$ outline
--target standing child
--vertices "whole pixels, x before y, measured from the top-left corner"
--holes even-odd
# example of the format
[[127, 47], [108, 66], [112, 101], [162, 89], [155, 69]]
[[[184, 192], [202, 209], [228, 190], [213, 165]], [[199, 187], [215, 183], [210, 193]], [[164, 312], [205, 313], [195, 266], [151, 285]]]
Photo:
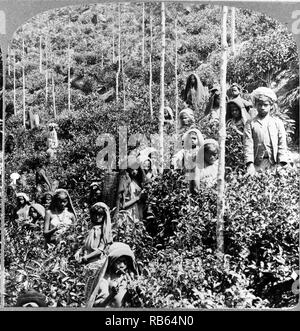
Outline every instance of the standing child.
[[134, 254], [127, 244], [117, 242], [111, 245], [108, 256], [103, 266], [99, 270], [95, 279], [87, 305], [87, 307], [110, 307], [117, 308], [124, 307], [126, 303], [125, 301], [127, 292], [137, 273]]
[[179, 152], [175, 154], [172, 160], [172, 166], [176, 169], [183, 169], [184, 175], [185, 173], [186, 180], [189, 184], [189, 188], [190, 192], [195, 192], [196, 188], [196, 168], [198, 153], [201, 147], [204, 143], [204, 139], [201, 133], [198, 129], [191, 129], [185, 133], [184, 138], [184, 148], [179, 151]]
[[47, 141], [47, 147], [48, 145], [47, 153], [49, 156], [50, 160], [56, 159], [56, 154], [58, 146], [58, 139], [56, 129], [59, 126], [55, 123], [50, 123], [49, 125], [48, 123], [49, 131]]
[[107, 249], [112, 242], [111, 221], [110, 213], [109, 208], [105, 203], [99, 202], [93, 205], [90, 210], [90, 217], [92, 226], [84, 243], [84, 247], [79, 250], [75, 255], [76, 260], [80, 263], [86, 264], [87, 277], [89, 278], [87, 281], [87, 289], [89, 286], [90, 280], [94, 277], [96, 270], [102, 266], [104, 257]]
[[283, 166], [287, 164], [287, 150], [286, 133], [283, 122], [278, 118], [269, 114], [274, 110], [275, 110], [277, 98], [275, 93], [271, 89], [264, 87], [259, 87], [252, 93], [255, 107], [258, 113], [255, 118], [247, 122], [244, 132], [244, 147], [245, 161], [247, 168], [247, 172], [252, 175], [257, 171], [260, 172], [274, 168], [275, 165], [279, 165]]
[[204, 183], [207, 187], [211, 187], [217, 182], [218, 168], [218, 163], [219, 145], [217, 141], [213, 139], [205, 139], [204, 143], [199, 152], [200, 158], [199, 156], [200, 165], [197, 169], [197, 183]]
[[29, 213], [29, 221], [31, 226], [41, 230], [44, 222], [45, 214], [45, 208], [41, 205], [36, 203], [31, 205], [30, 204]]
[[226, 126], [234, 128], [239, 135], [243, 136], [244, 127], [246, 123], [250, 118], [250, 117], [245, 108], [243, 103], [240, 99], [236, 98], [227, 102], [226, 113]]
[[52, 201], [48, 211], [46, 211], [44, 227], [44, 235], [47, 243], [57, 243], [62, 235], [68, 231], [74, 224], [76, 220], [76, 216], [71, 199], [67, 191], [63, 189], [58, 189], [55, 193]]

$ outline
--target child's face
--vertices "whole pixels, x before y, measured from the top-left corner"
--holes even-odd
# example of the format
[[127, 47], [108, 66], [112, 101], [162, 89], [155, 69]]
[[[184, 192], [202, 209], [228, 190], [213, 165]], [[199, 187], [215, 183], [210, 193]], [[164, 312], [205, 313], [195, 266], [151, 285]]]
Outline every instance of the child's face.
[[205, 162], [210, 165], [214, 164], [215, 162], [218, 158], [218, 150], [216, 146], [214, 145], [208, 145], [206, 149], [205, 148], [204, 158]]
[[233, 119], [240, 119], [241, 117], [241, 111], [237, 105], [233, 104], [230, 105], [231, 115]]
[[190, 141], [190, 145], [191, 143], [192, 148], [195, 148], [199, 143], [197, 134], [195, 132], [191, 132], [189, 135]]
[[48, 207], [49, 207], [52, 201], [52, 196], [48, 194], [45, 196], [45, 206]]
[[101, 209], [99, 209], [92, 214], [91, 219], [92, 223], [95, 224], [99, 225], [103, 223], [104, 221], [105, 215], [106, 217], [105, 211], [102, 207]]
[[193, 75], [191, 75], [190, 78], [190, 82], [193, 86], [196, 82], [196, 77]]
[[128, 262], [126, 257], [125, 256], [121, 256], [115, 261], [114, 266], [114, 272], [118, 275], [120, 275], [126, 273], [128, 265]]
[[66, 194], [65, 193], [61, 193], [58, 197], [57, 201], [58, 205], [58, 208], [61, 210], [65, 209], [67, 207], [68, 203], [68, 198]]
[[232, 96], [237, 97], [240, 93], [240, 92], [238, 88], [239, 87], [234, 86], [234, 88], [233, 86], [231, 90]]
[[151, 164], [149, 160], [147, 160], [143, 162], [143, 168], [144, 170], [149, 171], [151, 168]]
[[18, 204], [22, 206], [25, 205], [25, 201], [24, 197], [21, 196], [17, 198]]
[[31, 207], [29, 211], [29, 216], [33, 219], [35, 220], [38, 219], [38, 215], [37, 211], [33, 208]]
[[258, 116], [262, 118], [266, 116], [271, 110], [272, 106], [268, 100], [257, 100], [255, 104], [258, 112]]
[[184, 125], [189, 125], [190, 121], [190, 119], [187, 114], [183, 114], [181, 119], [182, 119], [183, 126]]

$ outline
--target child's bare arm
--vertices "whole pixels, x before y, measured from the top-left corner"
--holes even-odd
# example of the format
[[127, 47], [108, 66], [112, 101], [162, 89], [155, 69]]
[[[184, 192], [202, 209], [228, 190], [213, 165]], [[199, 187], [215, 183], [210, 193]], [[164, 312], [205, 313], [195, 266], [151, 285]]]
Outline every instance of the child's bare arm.
[[44, 236], [46, 237], [50, 237], [56, 230], [57, 232], [57, 229], [59, 228], [55, 227], [51, 229], [50, 228], [50, 223], [52, 214], [50, 210], [46, 211], [44, 226]]
[[103, 255], [103, 250], [99, 248], [100, 249], [98, 249], [91, 253], [83, 256], [82, 261], [84, 263], [86, 263], [93, 258], [100, 256], [102, 253]]

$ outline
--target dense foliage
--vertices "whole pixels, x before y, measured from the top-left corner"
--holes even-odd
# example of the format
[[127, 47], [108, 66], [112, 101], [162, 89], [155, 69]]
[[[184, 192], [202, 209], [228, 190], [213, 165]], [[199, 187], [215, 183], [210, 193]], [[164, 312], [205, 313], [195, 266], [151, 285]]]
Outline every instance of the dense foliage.
[[[41, 224], [34, 228], [27, 224], [17, 224], [13, 219], [14, 196], [6, 191], [6, 305], [14, 306], [18, 294], [23, 288], [32, 287], [45, 294], [50, 306], [64, 307], [68, 306], [81, 307], [85, 305], [84, 291], [85, 281], [83, 267], [75, 261], [74, 254], [81, 245], [89, 227], [88, 199], [89, 185], [95, 178], [102, 180], [105, 172], [96, 167], [96, 156], [103, 146], [97, 146], [96, 141], [101, 133], [110, 133], [116, 137], [116, 158], [119, 152], [118, 128], [126, 125], [129, 134], [144, 133], [147, 138], [158, 131], [160, 48], [160, 7], [153, 3], [146, 6], [146, 66], [141, 66], [142, 33], [140, 4], [121, 4], [121, 25], [122, 31], [121, 46], [124, 76], [120, 81], [119, 103], [115, 101], [115, 77], [117, 70], [117, 41], [118, 37], [117, 6], [113, 4], [64, 8], [46, 13], [29, 21], [16, 35], [11, 48], [16, 51], [17, 66], [16, 115], [7, 120], [7, 132], [15, 135], [14, 152], [6, 154], [6, 184], [10, 182], [9, 174], [16, 171], [23, 175], [20, 189], [33, 196], [35, 179], [34, 164], [37, 158], [43, 158], [46, 147], [46, 124], [53, 121], [53, 106], [50, 85], [47, 104], [45, 90], [45, 72], [39, 73], [39, 37], [42, 36], [42, 52], [46, 52], [47, 37], [48, 65], [55, 82], [59, 146], [57, 160], [47, 166], [48, 177], [59, 181], [60, 187], [68, 189], [72, 197], [78, 217], [78, 223], [57, 247], [45, 247]], [[132, 307], [177, 308], [233, 308], [290, 307], [297, 303], [297, 296], [291, 291], [293, 280], [290, 276], [299, 269], [299, 219], [298, 215], [299, 195], [299, 176], [294, 169], [285, 169], [282, 173], [264, 174], [251, 178], [245, 176], [244, 169], [241, 137], [233, 130], [228, 130], [226, 144], [225, 256], [216, 255], [216, 238], [217, 188], [201, 187], [198, 196], [189, 194], [181, 173], [172, 170], [166, 171], [145, 187], [148, 204], [152, 209], [156, 219], [150, 223], [140, 221], [134, 234], [128, 231], [121, 218], [113, 226], [114, 239], [127, 243], [135, 250], [140, 276], [133, 286]], [[198, 72], [204, 84], [211, 86], [219, 78], [220, 26], [220, 7], [201, 5], [190, 6], [167, 4], [167, 50], [165, 74], [166, 95], [171, 107], [175, 107], [174, 84], [174, 18], [177, 11], [178, 22], [179, 90], [183, 89], [187, 75], [192, 71]], [[237, 22], [237, 41], [241, 49], [236, 57], [230, 59], [228, 81], [238, 81], [250, 92], [270, 76], [271, 81], [283, 68], [279, 62], [294, 63], [296, 46], [288, 33], [277, 23], [263, 15], [238, 9]], [[22, 79], [21, 44], [24, 36], [26, 47], [26, 59], [25, 63], [27, 107], [38, 109], [42, 124], [39, 129], [25, 131], [22, 125]], [[149, 119], [149, 72], [148, 63], [150, 39], [149, 22], [150, 8], [153, 18], [153, 98], [154, 120]], [[67, 109], [67, 49], [69, 41], [72, 49], [71, 78], [83, 79], [84, 86], [81, 90], [71, 86], [71, 113]], [[205, 137], [218, 139], [218, 125], [209, 123], [199, 112], [196, 116], [197, 124]], [[7, 83], [9, 99], [13, 98], [11, 75]], [[113, 63], [112, 42], [113, 33], [115, 41], [115, 58]], [[112, 99], [104, 99], [103, 95], [113, 90]], [[43, 71], [47, 65], [43, 56]], [[184, 105], [180, 99], [179, 110]], [[125, 92], [125, 106], [122, 100]], [[266, 51], [271, 57], [265, 58]]]

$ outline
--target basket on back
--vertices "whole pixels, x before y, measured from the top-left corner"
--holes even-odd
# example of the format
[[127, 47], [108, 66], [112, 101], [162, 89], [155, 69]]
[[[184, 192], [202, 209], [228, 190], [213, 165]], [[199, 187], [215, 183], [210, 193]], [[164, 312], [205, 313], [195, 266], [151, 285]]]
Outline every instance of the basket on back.
[[111, 211], [115, 206], [116, 208], [116, 201], [118, 193], [119, 181], [119, 173], [115, 171], [108, 171], [104, 176], [101, 187], [101, 201], [105, 203], [110, 209]]

